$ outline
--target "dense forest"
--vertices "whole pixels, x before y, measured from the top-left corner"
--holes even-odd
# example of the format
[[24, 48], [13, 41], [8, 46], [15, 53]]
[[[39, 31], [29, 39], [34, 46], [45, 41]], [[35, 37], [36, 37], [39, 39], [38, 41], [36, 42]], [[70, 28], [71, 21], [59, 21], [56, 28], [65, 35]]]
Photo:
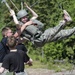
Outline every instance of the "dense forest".
[[[21, 9], [21, 1], [27, 2], [26, 3], [30, 6], [31, 6], [32, 9], [39, 15], [38, 20], [39, 20], [44, 23], [44, 27], [43, 31], [50, 27], [54, 27], [54, 26], [58, 25], [59, 21], [63, 19], [63, 12], [62, 10], [64, 9], [68, 11], [71, 16], [73, 20], [73, 22], [67, 24], [67, 26], [63, 29], [69, 29], [74, 27], [75, 25], [75, 0], [36, 0], [38, 1], [34, 0], [12, 0], [13, 2], [16, 6], [16, 7], [12, 5], [14, 4], [11, 3], [11, 0], [6, 0], [12, 9], [14, 9], [16, 13]], [[44, 56], [44, 60], [49, 61], [52, 59], [67, 59], [65, 58], [71, 59], [75, 59], [75, 34], [65, 39], [53, 42], [48, 43], [41, 48], [38, 48], [34, 46], [29, 42], [25, 42], [25, 44], [28, 50], [28, 53], [32, 55], [37, 55], [37, 57], [42, 55], [43, 58]], [[0, 32], [1, 30], [4, 26], [8, 26], [12, 28], [13, 30], [14, 32], [15, 30], [15, 25], [11, 16], [10, 15], [9, 11], [5, 4], [1, 2], [3, 0], [0, 0]], [[32, 16], [28, 10], [27, 10], [31, 18], [31, 16]], [[26, 9], [25, 5], [24, 8], [25, 9]], [[1, 40], [2, 37], [0, 37]], [[15, 8], [17, 7], [17, 9]], [[0, 35], [1, 36], [1, 33]]]

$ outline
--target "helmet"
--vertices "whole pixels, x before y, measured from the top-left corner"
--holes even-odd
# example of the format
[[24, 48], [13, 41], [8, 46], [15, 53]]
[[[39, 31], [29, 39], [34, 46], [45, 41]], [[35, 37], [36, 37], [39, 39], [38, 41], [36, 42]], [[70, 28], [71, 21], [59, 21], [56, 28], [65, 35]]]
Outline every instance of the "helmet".
[[24, 8], [24, 10], [20, 10], [17, 14], [17, 18], [19, 19], [29, 14], [27, 12]]

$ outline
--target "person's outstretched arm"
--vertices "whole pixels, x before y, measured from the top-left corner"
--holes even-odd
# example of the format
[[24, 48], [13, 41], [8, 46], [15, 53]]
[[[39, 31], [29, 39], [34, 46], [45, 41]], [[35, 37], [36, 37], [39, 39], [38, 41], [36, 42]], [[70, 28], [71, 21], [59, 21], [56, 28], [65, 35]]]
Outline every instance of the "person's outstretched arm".
[[24, 24], [22, 26], [19, 30], [18, 29], [14, 35], [16, 37], [20, 36], [23, 31], [27, 26], [32, 24], [32, 21], [29, 21]]
[[15, 14], [14, 10], [11, 9], [10, 12], [10, 14], [13, 18], [15, 24], [18, 25], [19, 23], [19, 22]]
[[27, 8], [28, 9], [29, 9], [33, 16], [31, 19], [35, 19], [39, 16], [29, 7], [26, 3], [24, 3]]

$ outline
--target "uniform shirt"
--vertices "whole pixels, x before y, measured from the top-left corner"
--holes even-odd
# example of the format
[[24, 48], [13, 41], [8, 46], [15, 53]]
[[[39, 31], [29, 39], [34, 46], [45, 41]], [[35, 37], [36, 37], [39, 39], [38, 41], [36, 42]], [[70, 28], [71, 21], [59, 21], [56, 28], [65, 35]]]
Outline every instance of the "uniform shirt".
[[26, 53], [21, 50], [19, 50], [15, 52], [11, 52], [5, 56], [3, 62], [2, 67], [4, 67], [4, 68], [9, 70], [11, 72], [23, 72], [24, 70], [24, 62], [27, 62], [29, 59], [29, 57], [25, 54]]
[[6, 45], [7, 41], [7, 37], [6, 37], [2, 39], [0, 43], [0, 63], [2, 63], [4, 57], [9, 51], [9, 49]]
[[16, 46], [17, 51], [18, 50], [21, 50], [25, 52], [26, 54], [27, 50], [27, 49], [24, 44], [20, 43]]

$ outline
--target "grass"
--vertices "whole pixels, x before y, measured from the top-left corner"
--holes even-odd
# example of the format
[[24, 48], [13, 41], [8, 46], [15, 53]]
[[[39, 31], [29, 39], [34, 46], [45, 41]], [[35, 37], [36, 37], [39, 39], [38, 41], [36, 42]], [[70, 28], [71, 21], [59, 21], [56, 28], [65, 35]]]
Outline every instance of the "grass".
[[48, 65], [40, 62], [41, 61], [33, 61], [33, 65], [31, 66], [26, 65], [26, 68], [38, 68], [47, 69], [48, 67]]
[[43, 63], [42, 63], [39, 61], [33, 61], [33, 65], [31, 66], [26, 65], [26, 68], [32, 68], [37, 69], [38, 68], [45, 69], [54, 70], [56, 72], [60, 72], [64, 70], [67, 71], [68, 70], [72, 70], [73, 69], [73, 65], [69, 63], [63, 63], [65, 64], [60, 63], [56, 64], [50, 63], [48, 62], [47, 64]]
[[63, 63], [54, 63], [50, 61], [47, 61], [43, 58], [39, 56], [35, 56], [34, 54], [34, 57], [30, 57], [34, 60], [33, 62], [33, 66], [30, 67], [26, 65], [26, 68], [33, 68], [37, 69], [38, 68], [45, 69], [54, 70], [55, 72], [59, 72], [65, 70], [72, 70], [73, 68], [73, 64], [71, 64], [67, 61]]
[[69, 70], [73, 69], [73, 65], [67, 62], [63, 64], [61, 63], [56, 64], [50, 63], [49, 66], [50, 71], [51, 70], [55, 70], [55, 72], [59, 72], [64, 70], [67, 71], [65, 70]]

